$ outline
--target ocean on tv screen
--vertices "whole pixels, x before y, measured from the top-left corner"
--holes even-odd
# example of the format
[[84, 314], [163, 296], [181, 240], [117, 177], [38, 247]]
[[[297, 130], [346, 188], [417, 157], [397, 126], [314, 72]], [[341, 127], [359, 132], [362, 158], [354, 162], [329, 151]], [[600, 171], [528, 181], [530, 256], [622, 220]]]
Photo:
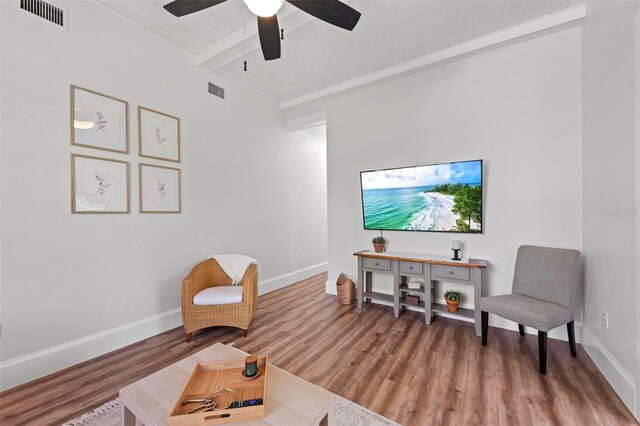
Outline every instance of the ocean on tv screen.
[[365, 229], [456, 232], [468, 232], [477, 233], [482, 232], [482, 174], [480, 161], [466, 162], [367, 172], [361, 173]]

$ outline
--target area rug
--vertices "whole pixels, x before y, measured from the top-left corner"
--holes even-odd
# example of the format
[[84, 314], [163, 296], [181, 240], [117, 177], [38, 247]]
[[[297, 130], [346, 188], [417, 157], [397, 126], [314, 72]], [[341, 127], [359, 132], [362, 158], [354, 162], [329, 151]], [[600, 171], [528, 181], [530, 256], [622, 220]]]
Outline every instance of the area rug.
[[[363, 407], [337, 395], [333, 394], [333, 403], [331, 411], [329, 413], [329, 424], [333, 426], [399, 426], [398, 424], [375, 413]], [[120, 418], [119, 401], [120, 400], [116, 399], [105, 404], [91, 412], [85, 414], [78, 418], [63, 424], [63, 426], [118, 426]]]

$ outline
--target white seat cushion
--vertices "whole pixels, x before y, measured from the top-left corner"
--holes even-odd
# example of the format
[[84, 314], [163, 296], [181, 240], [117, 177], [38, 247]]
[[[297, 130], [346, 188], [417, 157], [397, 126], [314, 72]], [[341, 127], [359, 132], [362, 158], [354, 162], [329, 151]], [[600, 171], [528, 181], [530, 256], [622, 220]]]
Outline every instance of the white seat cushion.
[[243, 299], [243, 286], [217, 286], [207, 288], [201, 291], [194, 296], [193, 301], [193, 305], [214, 305], [240, 303]]

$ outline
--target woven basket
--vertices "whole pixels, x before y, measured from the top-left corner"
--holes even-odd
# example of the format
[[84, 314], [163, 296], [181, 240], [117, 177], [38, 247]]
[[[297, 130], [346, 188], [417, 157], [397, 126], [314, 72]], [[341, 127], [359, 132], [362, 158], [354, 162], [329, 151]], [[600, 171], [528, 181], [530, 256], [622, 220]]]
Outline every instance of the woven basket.
[[346, 305], [351, 305], [355, 298], [355, 283], [345, 275], [346, 274], [341, 273], [336, 283], [337, 290], [339, 303]]

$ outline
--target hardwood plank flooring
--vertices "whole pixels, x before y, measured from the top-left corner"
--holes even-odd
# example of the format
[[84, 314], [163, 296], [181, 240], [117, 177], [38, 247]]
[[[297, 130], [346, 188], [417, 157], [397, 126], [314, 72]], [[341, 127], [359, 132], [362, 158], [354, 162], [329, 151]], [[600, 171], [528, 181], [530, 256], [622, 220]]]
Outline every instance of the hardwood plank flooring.
[[549, 339], [547, 377], [538, 374], [537, 339], [535, 335], [519, 336], [518, 332], [489, 328], [489, 347], [482, 347], [471, 323], [436, 317], [431, 326], [424, 325], [422, 313], [404, 312], [399, 319], [393, 318], [392, 308], [372, 304], [359, 311], [354, 306], [338, 305], [336, 297], [324, 294], [326, 274], [321, 274], [286, 288], [260, 297], [254, 320], [246, 339], [237, 328], [217, 327], [194, 333], [193, 341], [187, 344], [181, 327], [40, 379], [0, 393], [0, 424], [4, 426], [58, 424], [78, 416], [116, 397], [119, 389], [216, 342], [235, 342], [238, 348], [253, 353], [268, 354], [273, 364], [404, 425], [448, 424], [525, 425], [555, 424], [572, 425], [605, 425], [638, 424], [580, 346], [577, 358], [571, 358], [567, 342]]

